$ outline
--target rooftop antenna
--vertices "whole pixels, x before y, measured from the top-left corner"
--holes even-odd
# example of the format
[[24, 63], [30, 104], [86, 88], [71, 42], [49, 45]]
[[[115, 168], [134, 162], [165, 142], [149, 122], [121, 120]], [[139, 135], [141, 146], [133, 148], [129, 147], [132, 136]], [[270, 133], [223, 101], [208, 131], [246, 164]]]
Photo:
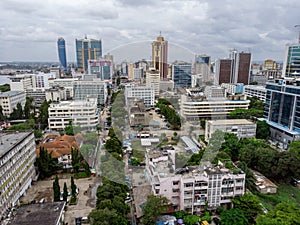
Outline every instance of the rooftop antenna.
[[300, 45], [300, 25], [296, 25], [293, 27], [298, 28], [299, 31], [298, 42]]

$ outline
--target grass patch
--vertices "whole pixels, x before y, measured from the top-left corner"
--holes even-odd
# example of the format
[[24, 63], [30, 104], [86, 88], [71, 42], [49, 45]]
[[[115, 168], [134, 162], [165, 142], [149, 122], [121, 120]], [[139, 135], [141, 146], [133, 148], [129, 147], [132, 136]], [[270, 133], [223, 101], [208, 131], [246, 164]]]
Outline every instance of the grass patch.
[[275, 194], [264, 194], [256, 193], [256, 194], [259, 198], [261, 202], [268, 210], [273, 210], [276, 205], [277, 204], [281, 202], [283, 203], [287, 203], [289, 204], [294, 203], [300, 206], [300, 190], [297, 188], [290, 185], [285, 184], [281, 184], [279, 185], [278, 186], [277, 193]]
[[79, 172], [74, 175], [74, 176], [76, 179], [81, 178], [85, 178], [90, 177], [90, 174], [88, 174], [85, 172]]
[[144, 159], [145, 154], [144, 150], [139, 150], [133, 149], [133, 157], [134, 157], [140, 160], [141, 161], [145, 160]]

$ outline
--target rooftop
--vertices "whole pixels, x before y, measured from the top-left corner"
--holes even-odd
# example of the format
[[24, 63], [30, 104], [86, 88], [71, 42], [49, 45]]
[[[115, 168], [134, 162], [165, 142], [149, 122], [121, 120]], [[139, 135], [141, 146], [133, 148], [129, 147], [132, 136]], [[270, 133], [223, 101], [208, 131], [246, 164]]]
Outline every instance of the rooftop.
[[0, 157], [1, 157], [12, 149], [16, 146], [32, 133], [32, 131], [3, 131], [1, 132], [0, 133], [0, 144], [1, 148], [0, 149]]
[[241, 125], [239, 124], [246, 125], [251, 125], [256, 124], [248, 120], [244, 119], [227, 119], [225, 120], [211, 120], [206, 122], [209, 123], [213, 125]]
[[52, 203], [34, 204], [24, 205], [16, 211], [16, 213], [12, 221], [11, 220], [11, 225], [53, 225], [57, 224], [65, 205], [65, 202], [50, 202]]
[[9, 97], [25, 93], [22, 91], [10, 91], [6, 92], [0, 93], [0, 97]]

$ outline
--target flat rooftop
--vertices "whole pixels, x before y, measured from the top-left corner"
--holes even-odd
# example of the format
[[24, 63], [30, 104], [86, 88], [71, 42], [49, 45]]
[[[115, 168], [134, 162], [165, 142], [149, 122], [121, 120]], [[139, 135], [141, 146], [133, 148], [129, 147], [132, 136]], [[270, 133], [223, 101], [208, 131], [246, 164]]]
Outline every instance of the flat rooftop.
[[16, 146], [24, 139], [32, 133], [32, 131], [3, 131], [1, 132], [0, 133], [0, 157], [2, 157], [4, 155]]
[[248, 120], [244, 119], [227, 119], [225, 120], [212, 120], [206, 121], [209, 123], [213, 125], [251, 125], [256, 124]]
[[58, 224], [58, 220], [65, 205], [65, 202], [52, 202], [48, 203], [38, 204], [33, 204], [25, 205], [18, 209], [11, 222], [11, 225], [54, 225]]
[[0, 97], [9, 97], [17, 95], [24, 93], [23, 91], [10, 91], [6, 92], [0, 93]]

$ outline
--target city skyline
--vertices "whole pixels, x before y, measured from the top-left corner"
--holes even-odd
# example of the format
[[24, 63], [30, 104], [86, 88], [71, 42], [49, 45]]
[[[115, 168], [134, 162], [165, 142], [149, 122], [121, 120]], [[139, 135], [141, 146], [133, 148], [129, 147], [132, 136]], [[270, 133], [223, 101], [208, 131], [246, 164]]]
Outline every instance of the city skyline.
[[[185, 1], [171, 0], [159, 1], [155, 0], [142, 2], [133, 0], [127, 1], [119, 0], [95, 2], [78, 0], [71, 2], [64, 0], [57, 2], [42, 2], [35, 0], [27, 0], [26, 2], [19, 0], [10, 1], [5, 0], [0, 3], [1, 20], [0, 25], [0, 46], [1, 52], [0, 61], [58, 61], [56, 46], [57, 37], [63, 37], [66, 41], [67, 57], [69, 62], [74, 62], [76, 57], [75, 48], [75, 39], [83, 37], [86, 33], [90, 38], [103, 39], [103, 54], [110, 53], [117, 53], [116, 60], [118, 60], [118, 54], [124, 54], [127, 60], [136, 60], [136, 57], [149, 59], [151, 54], [151, 41], [155, 40], [160, 31], [170, 45], [174, 45], [196, 54], [208, 54], [214, 59], [227, 57], [230, 50], [234, 48], [240, 51], [251, 51], [254, 60], [263, 60], [269, 58], [282, 61], [286, 43], [295, 43], [298, 39], [298, 30], [294, 26], [299, 23], [297, 10], [300, 2], [294, 0], [286, 2], [280, 1], [268, 1], [263, 3], [259, 1], [236, 2], [230, 1]], [[129, 52], [127, 46], [133, 43], [139, 47]], [[139, 43], [144, 43], [142, 49]]]

